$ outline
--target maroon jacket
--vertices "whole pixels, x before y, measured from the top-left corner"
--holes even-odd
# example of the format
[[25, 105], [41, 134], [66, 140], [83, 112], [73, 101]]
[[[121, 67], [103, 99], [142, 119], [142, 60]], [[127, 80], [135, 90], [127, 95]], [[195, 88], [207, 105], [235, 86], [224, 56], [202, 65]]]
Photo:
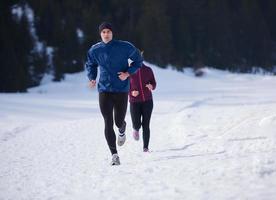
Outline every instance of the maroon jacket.
[[[151, 68], [143, 64], [142, 67], [137, 70], [136, 73], [130, 76], [130, 82], [129, 101], [130, 103], [139, 102], [143, 102], [152, 99], [152, 92], [145, 86], [148, 84], [152, 84], [153, 88], [153, 91], [156, 87], [156, 83], [155, 78], [153, 72]], [[139, 91], [139, 95], [136, 97], [132, 96], [131, 93], [134, 89], [135, 90]]]

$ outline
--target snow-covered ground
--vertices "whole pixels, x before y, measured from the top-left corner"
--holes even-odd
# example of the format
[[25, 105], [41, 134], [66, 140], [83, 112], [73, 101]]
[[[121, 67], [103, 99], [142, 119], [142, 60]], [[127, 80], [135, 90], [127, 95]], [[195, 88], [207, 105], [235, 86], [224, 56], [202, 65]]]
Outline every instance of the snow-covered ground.
[[0, 200], [63, 200], [120, 199], [130, 200], [153, 199], [199, 199], [203, 200], [228, 199], [272, 200], [276, 198], [276, 77], [256, 75], [241, 75], [208, 69], [206, 77], [196, 79], [188, 69], [185, 73], [162, 69], [152, 66], [157, 80], [157, 88], [154, 94], [154, 110], [151, 123], [150, 153], [142, 153], [142, 141], [135, 142], [131, 135], [131, 123], [129, 110], [127, 116], [127, 143], [118, 149], [121, 160], [121, 166], [110, 166], [110, 155], [103, 133], [104, 124], [98, 106], [98, 92], [88, 88], [85, 72], [66, 76], [66, 80], [60, 83], [47, 82], [39, 87], [30, 89], [28, 94], [0, 94]]

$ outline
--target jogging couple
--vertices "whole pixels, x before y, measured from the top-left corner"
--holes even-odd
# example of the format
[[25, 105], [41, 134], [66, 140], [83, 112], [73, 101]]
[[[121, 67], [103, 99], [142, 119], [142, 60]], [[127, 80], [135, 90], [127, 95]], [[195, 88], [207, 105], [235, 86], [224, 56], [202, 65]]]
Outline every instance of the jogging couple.
[[[151, 69], [143, 64], [143, 60], [141, 54], [138, 49], [129, 42], [113, 39], [113, 29], [111, 24], [107, 22], [103, 22], [99, 27], [99, 32], [102, 41], [92, 46], [87, 53], [87, 60], [85, 66], [89, 80], [89, 87], [94, 88], [97, 84], [99, 95], [99, 104], [101, 113], [104, 119], [105, 128], [104, 131], [106, 140], [112, 156], [111, 165], [120, 165], [120, 161], [117, 150], [116, 143], [116, 135], [113, 126], [115, 120], [115, 124], [118, 129], [117, 138], [117, 145], [122, 146], [126, 140], [126, 123], [125, 119], [129, 96], [131, 118], [132, 120], [133, 134], [134, 140], [139, 140], [139, 131], [142, 126], [143, 132], [143, 151], [148, 153], [148, 149], [150, 134], [150, 120], [153, 107], [152, 92], [156, 86], [154, 75]], [[99, 67], [100, 74], [98, 84], [96, 81]]]

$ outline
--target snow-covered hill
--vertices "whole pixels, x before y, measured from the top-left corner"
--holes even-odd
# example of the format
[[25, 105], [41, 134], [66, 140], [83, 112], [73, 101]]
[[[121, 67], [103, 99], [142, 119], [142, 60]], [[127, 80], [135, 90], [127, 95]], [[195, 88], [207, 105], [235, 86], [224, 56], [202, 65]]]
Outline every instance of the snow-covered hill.
[[276, 195], [276, 94], [275, 90], [276, 78], [271, 76], [233, 74], [207, 68], [205, 77], [195, 78], [188, 69], [184, 74], [168, 69], [161, 69], [152, 65], [157, 81], [157, 88], [154, 94], [154, 110], [151, 123], [150, 153], [142, 153], [142, 141], [135, 142], [131, 135], [131, 122], [129, 112], [127, 116], [127, 143], [118, 149], [121, 160], [121, 166], [110, 166], [110, 155], [103, 133], [103, 121], [98, 106], [98, 92], [87, 88], [87, 77], [84, 72], [72, 75], [67, 75], [65, 81], [60, 83], [46, 82], [40, 87], [30, 89], [28, 94], [0, 94], [0, 200], [48, 200], [135, 199], [211, 199], [254, 199], [258, 200], [275, 199]]

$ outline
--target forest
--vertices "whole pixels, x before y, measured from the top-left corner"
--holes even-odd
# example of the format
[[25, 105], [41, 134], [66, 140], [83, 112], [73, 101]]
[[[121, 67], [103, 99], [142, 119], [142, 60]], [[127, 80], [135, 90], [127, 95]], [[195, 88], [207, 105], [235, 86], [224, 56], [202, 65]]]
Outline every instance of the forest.
[[103, 21], [111, 22], [114, 28], [114, 38], [131, 42], [138, 48], [144, 51], [144, 59], [165, 69], [169, 65], [180, 71], [188, 67], [198, 68], [207, 66], [239, 73], [254, 73], [260, 69], [269, 73], [276, 73], [276, 0], [270, 0], [126, 0], [44, 0], [7, 0], [0, 3], [0, 35], [1, 45], [0, 57], [1, 61], [0, 74], [0, 92], [26, 92], [27, 88], [39, 85], [45, 74], [51, 74], [55, 82], [63, 79], [65, 73], [71, 73], [83, 71], [88, 49], [95, 43], [100, 41], [98, 26]]

